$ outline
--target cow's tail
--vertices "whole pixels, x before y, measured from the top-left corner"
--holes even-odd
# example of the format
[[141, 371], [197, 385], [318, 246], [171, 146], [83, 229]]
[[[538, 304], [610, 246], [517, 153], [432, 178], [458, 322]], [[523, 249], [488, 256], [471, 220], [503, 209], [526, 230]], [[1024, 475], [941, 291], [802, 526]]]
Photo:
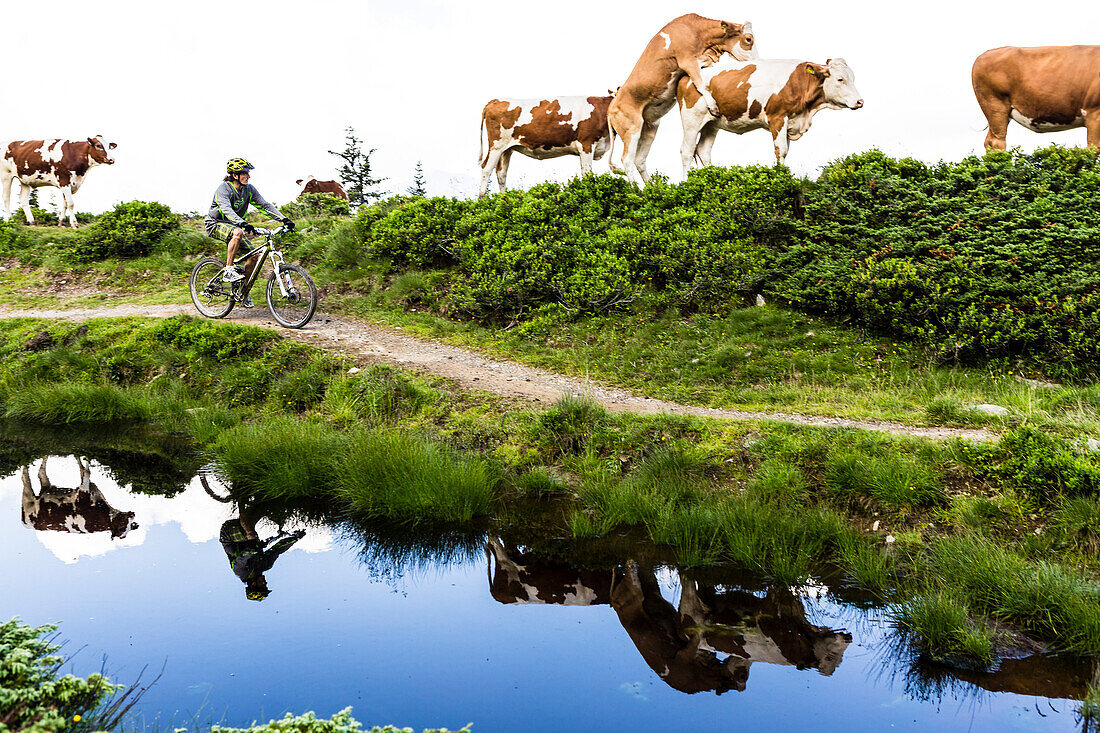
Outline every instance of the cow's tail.
[[480, 119], [479, 132], [479, 155], [478, 162], [479, 168], [485, 165], [485, 154], [484, 149], [487, 138], [487, 123], [485, 114], [483, 109]]

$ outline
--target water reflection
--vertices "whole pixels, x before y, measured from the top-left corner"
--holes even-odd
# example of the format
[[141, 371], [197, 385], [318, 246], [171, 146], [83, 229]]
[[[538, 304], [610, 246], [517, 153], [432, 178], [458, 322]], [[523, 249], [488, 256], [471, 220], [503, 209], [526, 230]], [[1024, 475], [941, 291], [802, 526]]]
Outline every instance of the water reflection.
[[[305, 530], [301, 529], [291, 532], [284, 531], [280, 525], [277, 534], [261, 540], [256, 528], [257, 521], [263, 518], [263, 510], [261, 504], [239, 501], [237, 515], [223, 522], [219, 531], [219, 539], [233, 572], [245, 585], [245, 593], [248, 600], [263, 601], [270, 593], [265, 573], [272, 568], [278, 557], [306, 535]], [[207, 475], [200, 475], [200, 482], [207, 494], [221, 501], [220, 497], [211, 489]]]
[[47, 457], [42, 457], [38, 470], [39, 492], [35, 494], [29, 465], [23, 465], [21, 473], [23, 487], [21, 516], [24, 526], [37, 531], [52, 531], [84, 534], [109, 532], [112, 539], [120, 539], [139, 526], [134, 520], [135, 513], [131, 511], [120, 511], [111, 506], [96, 484], [91, 481], [91, 464], [89, 460], [74, 456], [79, 472], [79, 486], [72, 488], [55, 486], [50, 480], [47, 471]]
[[[188, 627], [191, 640], [244, 624], [298, 640], [288, 646], [288, 668], [300, 663], [300, 649], [324, 646], [326, 664], [353, 666], [367, 650], [380, 650], [380, 659], [398, 659], [395, 649], [421, 642], [431, 648], [453, 648], [456, 659], [500, 681], [528, 673], [498, 666], [501, 650], [526, 641], [543, 644], [563, 672], [557, 678], [575, 680], [586, 693], [602, 684], [615, 694], [603, 699], [609, 708], [631, 684], [668, 709], [705, 713], [733, 703], [743, 712], [768, 695], [814, 702], [858, 689], [865, 700], [854, 717], [873, 721], [861, 729], [884, 729], [875, 711], [900, 702], [940, 715], [941, 706], [908, 701], [969, 700], [977, 711], [1022, 710], [1036, 722], [1035, 703], [1047, 714], [1050, 703], [1017, 697], [1082, 699], [1093, 676], [1093, 663], [1024, 650], [989, 673], [931, 666], [900, 645], [886, 649], [891, 632], [881, 606], [857, 596], [829, 575], [821, 581], [829, 589], [815, 599], [727, 567], [675, 572], [670, 550], [628, 533], [581, 543], [560, 537], [561, 509], [548, 501], [513, 507], [507, 515], [463, 528], [352, 522], [318, 503], [303, 506], [262, 504], [223, 485], [190, 454], [176, 462], [174, 448], [136, 441], [97, 445], [87, 435], [75, 444], [61, 439], [0, 441], [0, 463], [9, 477], [0, 482], [0, 507], [18, 541], [0, 585], [22, 588], [10, 611], [31, 614], [45, 592], [28, 592], [47, 573], [54, 589], [129, 583], [135, 574], [150, 588], [171, 577], [140, 617], [155, 618], [185, 609], [174, 622]], [[532, 631], [525, 615], [499, 604], [601, 606], [563, 629]], [[52, 602], [70, 625], [116, 613], [110, 591], [63, 596]], [[259, 576], [277, 592], [266, 604], [246, 603], [239, 592]], [[207, 641], [206, 648], [189, 642], [172, 658], [176, 665], [230, 647]], [[36, 548], [40, 543], [65, 562], [126, 547], [107, 560], [67, 568]], [[577, 670], [577, 657], [625, 660], [598, 673]], [[415, 682], [394, 697], [412, 699], [424, 682], [419, 666], [400, 677]], [[393, 581], [408, 575], [399, 597], [371, 587], [373, 580]], [[181, 677], [184, 689], [211, 678], [204, 663]], [[223, 701], [268, 684], [260, 678], [247, 688], [217, 689]], [[362, 623], [363, 608], [387, 609], [376, 626]], [[218, 670], [242, 678], [237, 660], [229, 653]], [[34, 536], [16, 522], [15, 497], [23, 491], [22, 524], [40, 531]], [[743, 696], [687, 696], [676, 693], [747, 691]], [[518, 700], [545, 682], [533, 671]], [[117, 615], [141, 632], [140, 622], [127, 617], [128, 604], [117, 604]], [[781, 675], [774, 665], [819, 672], [814, 675]], [[45, 521], [66, 498], [68, 517]], [[336, 695], [342, 705], [359, 693], [357, 688]], [[863, 651], [851, 648], [853, 636], [837, 626], [854, 630]], [[1059, 715], [1071, 715], [1076, 703], [1062, 703]], [[664, 684], [658, 684], [638, 661], [638, 655]], [[339, 548], [324, 557], [304, 555]], [[322, 615], [325, 623], [300, 622]]]
[[678, 574], [680, 595], [676, 605], [665, 597], [655, 568], [628, 561], [609, 569], [579, 569], [506, 546], [501, 540], [491, 539], [486, 545], [491, 596], [501, 603], [544, 603], [566, 605], [610, 605], [645, 662], [671, 687], [684, 693], [744, 691], [753, 662], [794, 666], [799, 669], [816, 669], [821, 675], [832, 675], [852, 639], [851, 634], [809, 623], [802, 601], [786, 588], [767, 587], [762, 593], [703, 581], [681, 570]]

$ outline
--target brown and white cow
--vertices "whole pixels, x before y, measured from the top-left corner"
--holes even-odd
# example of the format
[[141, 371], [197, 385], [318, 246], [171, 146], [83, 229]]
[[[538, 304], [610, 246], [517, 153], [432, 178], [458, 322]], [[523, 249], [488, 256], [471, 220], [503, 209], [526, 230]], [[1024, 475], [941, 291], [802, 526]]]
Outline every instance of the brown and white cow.
[[22, 468], [23, 491], [22, 500], [22, 521], [25, 526], [33, 530], [81, 533], [110, 532], [112, 539], [124, 538], [130, 530], [139, 527], [133, 520], [135, 513], [118, 511], [109, 505], [95, 483], [91, 482], [90, 461], [83, 461], [77, 456], [81, 485], [74, 489], [53, 486], [46, 473], [47, 458], [43, 458], [37, 474], [40, 484], [40, 493], [35, 495], [28, 466]]
[[704, 97], [690, 79], [682, 78], [676, 88], [684, 132], [681, 154], [685, 177], [696, 158], [703, 166], [710, 165], [712, 145], [720, 129], [740, 134], [757, 129], [768, 129], [772, 136], [777, 163], [783, 163], [788, 151], [789, 141], [797, 140], [810, 128], [813, 116], [822, 109], [860, 109], [864, 102], [854, 84], [854, 75], [845, 60], [838, 58], [828, 60], [825, 65], [795, 60], [756, 60], [749, 62], [721, 63], [704, 70], [703, 79], [718, 108], [717, 114], [710, 110]]
[[976, 59], [972, 68], [972, 84], [978, 103], [987, 119], [989, 128], [984, 145], [988, 148], [1005, 150], [1009, 118], [1035, 132], [1053, 132], [1085, 127], [1087, 145], [1100, 147], [1100, 46], [1073, 46], [1023, 47], [1001, 47], [984, 52]]
[[492, 99], [483, 109], [481, 123], [481, 176], [479, 198], [487, 193], [490, 177], [495, 169], [500, 190], [504, 191], [510, 158], [513, 151], [539, 160], [571, 155], [579, 155], [582, 174], [591, 173], [593, 161], [601, 158], [611, 147], [611, 132], [608, 125], [608, 109], [613, 96], [566, 96], [540, 99]]
[[338, 181], [332, 180], [321, 181], [316, 179], [312, 175], [304, 179], [300, 179], [296, 181], [296, 185], [303, 186], [297, 198], [308, 193], [319, 193], [328, 194], [344, 200], [349, 200], [347, 194], [342, 186]]
[[82, 141], [74, 141], [54, 139], [10, 142], [4, 149], [0, 164], [0, 178], [6, 219], [11, 218], [10, 198], [12, 179], [20, 180], [20, 203], [29, 225], [34, 223], [30, 205], [30, 189], [43, 186], [52, 186], [61, 189], [64, 205], [58, 223], [62, 226], [67, 215], [73, 228], [77, 227], [73, 196], [80, 188], [88, 171], [96, 165], [105, 164], [109, 165], [115, 162], [109, 151], [117, 147], [116, 143], [106, 141], [101, 134]]
[[511, 548], [493, 537], [486, 546], [490, 591], [494, 599], [503, 604], [556, 604], [572, 606], [610, 605], [647, 664], [671, 687], [686, 693], [744, 691], [752, 663], [760, 662], [816, 669], [821, 675], [832, 675], [852, 640], [851, 634], [810, 624], [801, 601], [785, 588], [771, 588], [762, 596], [754, 590], [700, 582], [681, 572], [678, 579], [681, 592], [677, 606], [665, 598], [655, 569], [639, 567], [635, 562], [603, 569], [579, 569], [559, 560], [551, 560]]
[[[747, 61], [756, 57], [755, 42], [751, 23], [735, 23], [703, 17], [693, 13], [676, 18], [667, 24], [652, 38], [624, 84], [619, 89], [609, 109], [610, 126], [625, 144], [620, 167], [611, 161], [611, 168], [634, 179], [634, 169], [646, 183], [649, 178], [645, 163], [661, 118], [675, 105], [677, 84], [684, 75], [705, 91], [701, 70], [715, 63], [726, 53], [741, 61]], [[709, 108], [716, 113], [717, 105], [707, 92], [704, 97]]]

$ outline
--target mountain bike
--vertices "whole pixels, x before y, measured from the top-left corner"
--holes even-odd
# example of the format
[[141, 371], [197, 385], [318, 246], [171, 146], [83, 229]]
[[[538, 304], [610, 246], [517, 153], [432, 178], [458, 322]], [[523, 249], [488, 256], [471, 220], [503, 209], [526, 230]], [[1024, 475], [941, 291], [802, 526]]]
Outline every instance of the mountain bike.
[[275, 230], [256, 228], [257, 238], [263, 240], [249, 251], [236, 258], [242, 262], [258, 255], [255, 265], [246, 277], [233, 283], [223, 282], [222, 275], [225, 265], [223, 261], [215, 257], [206, 257], [196, 263], [190, 277], [190, 291], [192, 300], [199, 313], [210, 318], [225, 318], [236, 304], [244, 302], [268, 258], [272, 260], [273, 270], [267, 278], [265, 297], [270, 313], [280, 325], [289, 328], [300, 328], [306, 325], [314, 315], [318, 300], [317, 290], [307, 271], [299, 265], [286, 263], [282, 253], [276, 246], [281, 238], [289, 229], [283, 226]]

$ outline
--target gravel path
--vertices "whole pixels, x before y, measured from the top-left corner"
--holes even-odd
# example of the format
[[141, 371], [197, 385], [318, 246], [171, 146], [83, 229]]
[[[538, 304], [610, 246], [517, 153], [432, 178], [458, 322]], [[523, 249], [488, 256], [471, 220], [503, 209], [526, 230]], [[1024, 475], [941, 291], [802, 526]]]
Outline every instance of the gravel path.
[[[318, 313], [307, 327], [299, 330], [285, 329], [277, 325], [263, 306], [251, 310], [235, 309], [226, 321], [276, 329], [284, 336], [357, 358], [380, 361], [428, 372], [454, 380], [466, 389], [487, 391], [508, 397], [549, 404], [566, 394], [585, 395], [599, 402], [609, 411], [648, 414], [666, 413], [738, 420], [771, 420], [804, 425], [853, 428], [934, 439], [961, 438], [974, 441], [995, 440], [996, 435], [986, 430], [937, 427], [919, 427], [890, 422], [787, 413], [738, 411], [691, 406], [637, 395], [625, 390], [508, 361], [500, 361], [472, 351], [404, 334], [400, 328], [383, 328], [355, 318]], [[169, 317], [180, 314], [195, 315], [193, 307], [189, 305], [126, 305], [108, 308], [52, 310], [15, 310], [0, 308], [0, 318], [28, 317], [79, 321], [93, 318], [134, 316], [147, 317]]]

